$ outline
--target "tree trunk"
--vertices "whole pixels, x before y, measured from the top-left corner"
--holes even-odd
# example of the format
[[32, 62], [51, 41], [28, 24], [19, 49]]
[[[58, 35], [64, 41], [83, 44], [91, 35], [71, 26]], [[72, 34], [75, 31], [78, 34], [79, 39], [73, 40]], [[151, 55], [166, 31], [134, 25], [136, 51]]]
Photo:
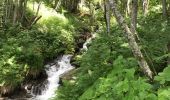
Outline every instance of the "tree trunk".
[[57, 4], [55, 8], [56, 11], [58, 11], [58, 10], [62, 4], [62, 0], [59, 0], [57, 3]]
[[4, 1], [2, 0], [0, 2], [0, 32], [2, 32], [3, 28], [3, 17], [4, 11], [3, 13], [4, 10], [3, 6], [4, 8]]
[[166, 0], [162, 0], [162, 6], [163, 18], [167, 19], [167, 9]]
[[108, 0], [104, 0], [105, 5], [104, 3], [105, 8], [104, 6], [105, 10], [105, 19], [107, 31], [108, 35], [110, 32], [110, 6]]
[[5, 0], [5, 9], [4, 7], [5, 11], [4, 18], [5, 16], [4, 20], [5, 26], [6, 24], [7, 23], [11, 23], [13, 18], [13, 13], [14, 15], [13, 11], [14, 13], [14, 4], [13, 0]]
[[134, 34], [137, 26], [137, 19], [138, 5], [138, 0], [132, 0], [132, 7], [131, 20], [131, 30]]
[[15, 0], [14, 5], [15, 5], [14, 9], [13, 20], [13, 25], [15, 25], [17, 21], [18, 9], [18, 0]]
[[148, 12], [149, 4], [149, 0], [143, 0], [143, 8], [144, 16], [146, 16]]
[[126, 11], [126, 18], [129, 14], [130, 16], [131, 10], [130, 11], [131, 8], [131, 0], [127, 0], [126, 8], [127, 6]]
[[24, 2], [23, 7], [24, 5], [23, 9], [24, 7], [22, 18], [21, 16], [22, 22], [23, 24], [24, 22], [24, 18], [26, 13], [27, 5], [27, 0], [24, 0]]
[[27, 0], [19, 0], [19, 5], [18, 9], [19, 7], [18, 12], [18, 21], [23, 24], [24, 22], [24, 18], [26, 11], [27, 4]]
[[142, 70], [146, 75], [148, 77], [151, 79], [153, 79], [153, 75], [152, 72], [149, 67], [148, 64], [145, 59], [137, 43], [136, 42], [132, 32], [130, 30], [127, 24], [119, 11], [118, 11], [115, 0], [109, 0], [110, 2], [110, 6], [113, 11], [113, 13], [115, 16], [117, 21], [123, 30], [125, 31], [125, 35], [128, 41], [129, 45], [132, 50], [133, 54], [137, 60], [139, 65]]
[[42, 2], [39, 2], [37, 10], [35, 16], [38, 16], [39, 12]]

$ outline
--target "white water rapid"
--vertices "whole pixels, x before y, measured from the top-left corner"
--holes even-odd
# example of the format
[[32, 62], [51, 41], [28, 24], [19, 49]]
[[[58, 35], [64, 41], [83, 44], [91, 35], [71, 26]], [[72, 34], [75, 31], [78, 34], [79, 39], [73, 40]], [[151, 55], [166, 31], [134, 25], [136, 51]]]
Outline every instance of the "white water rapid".
[[82, 49], [86, 51], [88, 50], [87, 44], [88, 46], [89, 42], [90, 44], [93, 38], [94, 39], [96, 36], [96, 34], [92, 34], [92, 37], [88, 38], [84, 44], [83, 43], [83, 48]]
[[[39, 85], [39, 84], [36, 86], [32, 86], [32, 89], [30, 90], [27, 89], [27, 85], [25, 88], [27, 92], [27, 94], [31, 94], [31, 96], [33, 97], [29, 98], [23, 100], [49, 100], [49, 99], [54, 97], [56, 94], [55, 92], [60, 84], [59, 85], [60, 77], [60, 76], [74, 68], [70, 63], [70, 62], [72, 55], [63, 55], [62, 57], [53, 61], [52, 63], [48, 64], [45, 66], [47, 75], [48, 76], [47, 81], [43, 82], [45, 83]], [[87, 46], [90, 42], [91, 44], [92, 39], [96, 37], [96, 34], [92, 34], [92, 35], [93, 36], [86, 40], [87, 41], [83, 44], [83, 48], [80, 49], [82, 50], [88, 51], [86, 50], [88, 50], [88, 46]], [[17, 100], [19, 99], [14, 99]]]
[[40, 95], [34, 96], [36, 97], [31, 99], [34, 100], [48, 100], [49, 98], [53, 98], [55, 96], [55, 92], [57, 88], [59, 85], [59, 81], [60, 75], [64, 74], [64, 73], [69, 71], [70, 70], [74, 68], [70, 63], [70, 62], [72, 55], [64, 55], [58, 60], [57, 64], [51, 65], [53, 66], [48, 65], [44, 66], [47, 68], [46, 72], [48, 76], [48, 80], [47, 78], [48, 84], [45, 86], [48, 88], [41, 92], [43, 93]]

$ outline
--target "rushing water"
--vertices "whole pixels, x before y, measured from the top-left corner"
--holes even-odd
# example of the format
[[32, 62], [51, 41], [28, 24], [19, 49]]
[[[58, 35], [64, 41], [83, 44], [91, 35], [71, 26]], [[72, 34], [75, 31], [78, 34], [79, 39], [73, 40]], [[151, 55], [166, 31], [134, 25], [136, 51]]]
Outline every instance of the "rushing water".
[[[47, 70], [46, 68], [46, 72], [48, 76], [47, 83], [44, 87], [46, 88], [41, 92], [41, 95], [36, 95], [31, 99], [34, 100], [48, 100], [49, 98], [53, 98], [55, 95], [55, 90], [56, 92], [58, 85], [59, 87], [60, 76], [65, 73], [74, 68], [70, 63], [70, 62], [72, 55], [64, 55], [58, 60], [54, 61], [54, 63], [55, 64], [51, 65], [50, 64], [46, 65]], [[96, 37], [96, 34], [92, 34], [92, 35], [93, 36], [86, 40], [86, 41], [83, 45], [83, 46], [82, 50], [83, 48], [86, 52], [88, 49], [87, 45], [91, 42], [92, 39]], [[34, 95], [34, 89], [31, 90], [32, 95]]]
[[[63, 55], [58, 61], [57, 63], [51, 66], [50, 65], [46, 65], [46, 72], [48, 76], [48, 80], [47, 78], [48, 83], [46, 85], [46, 89], [43, 90], [45, 91], [42, 91], [41, 95], [37, 95], [31, 99], [35, 100], [48, 100], [48, 99], [53, 97], [55, 96], [55, 92], [57, 88], [59, 85], [59, 81], [60, 75], [64, 74], [64, 73], [69, 71], [70, 70], [74, 68], [70, 63], [70, 62], [72, 55]], [[33, 92], [33, 91], [34, 90], [30, 91]]]
[[[74, 69], [74, 68], [70, 63], [70, 62], [72, 55], [71, 55], [67, 54], [69, 55], [64, 55], [58, 59], [54, 60], [53, 62], [48, 64], [45, 66], [46, 70], [45, 70], [47, 74], [48, 77], [46, 81], [40, 84], [35, 85], [30, 89], [28, 89], [28, 86], [25, 86], [25, 89], [30, 96], [28, 99], [27, 97], [20, 99], [22, 98], [16, 99], [8, 99], [11, 100], [47, 100], [54, 97], [56, 95], [55, 92], [60, 84], [59, 85], [60, 77], [61, 75], [65, 73], [66, 73], [72, 69]], [[91, 42], [92, 39], [96, 37], [96, 34], [92, 34], [92, 35], [93, 36], [86, 40], [87, 41], [83, 44], [83, 48], [80, 50], [84, 50], [87, 51], [88, 49], [87, 45]]]
[[92, 37], [88, 38], [84, 44], [83, 43], [83, 48], [82, 49], [86, 51], [88, 50], [87, 44], [88, 45], [90, 42], [91, 44], [92, 39], [96, 37], [96, 34], [92, 34]]

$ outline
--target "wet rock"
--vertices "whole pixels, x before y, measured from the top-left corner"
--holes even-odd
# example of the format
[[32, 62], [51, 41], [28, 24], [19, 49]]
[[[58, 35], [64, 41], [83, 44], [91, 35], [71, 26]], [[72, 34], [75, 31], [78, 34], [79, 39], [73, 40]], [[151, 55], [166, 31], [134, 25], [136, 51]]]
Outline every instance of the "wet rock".
[[75, 69], [73, 69], [61, 75], [60, 76], [60, 77], [63, 81], [64, 78], [64, 80], [68, 80], [72, 79], [72, 75], [75, 73]]
[[12, 85], [0, 86], [0, 94], [3, 96], [1, 97], [5, 97], [11, 95], [13, 93], [17, 86], [14, 86], [11, 84]]
[[60, 76], [60, 81], [59, 82], [61, 86], [63, 85], [63, 81], [66, 80], [70, 82], [70, 83], [74, 83], [76, 78], [74, 75], [79, 69], [78, 67], [77, 69], [73, 69], [69, 71], [68, 72], [61, 75]]

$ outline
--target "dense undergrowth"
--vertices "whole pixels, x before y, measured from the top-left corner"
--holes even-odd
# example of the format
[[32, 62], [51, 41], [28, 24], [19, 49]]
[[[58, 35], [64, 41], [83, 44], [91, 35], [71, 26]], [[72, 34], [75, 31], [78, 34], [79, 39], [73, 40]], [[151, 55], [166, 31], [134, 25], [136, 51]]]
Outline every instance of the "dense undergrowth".
[[68, 18], [61, 14], [57, 14], [60, 16], [53, 16], [43, 19], [42, 19], [35, 25], [30, 29], [24, 29], [18, 25], [11, 27], [7, 28], [7, 30], [1, 35], [0, 44], [0, 87], [1, 87], [0, 91], [4, 94], [9, 93], [13, 91], [15, 87], [18, 87], [25, 78], [26, 77], [31, 77], [32, 79], [36, 79], [44, 69], [43, 65], [46, 62], [53, 59], [55, 57], [56, 57], [62, 53], [71, 53], [71, 54], [75, 52], [76, 43], [75, 42], [75, 37], [79, 35], [79, 31], [76, 27], [76, 25], [80, 27], [82, 27], [81, 26], [78, 21], [75, 17], [71, 15], [72, 17]]
[[86, 53], [77, 56], [77, 62], [81, 66], [77, 69], [78, 71], [72, 75], [73, 79], [71, 80], [63, 80], [63, 84], [59, 88], [56, 94], [58, 95], [53, 99], [62, 100], [169, 100], [170, 95], [169, 86], [169, 68], [167, 63], [169, 55], [167, 47], [170, 39], [169, 30], [170, 32], [169, 24], [166, 20], [161, 20], [161, 14], [153, 14], [152, 17], [149, 16], [144, 19], [141, 17], [138, 24], [138, 31], [140, 39], [138, 42], [141, 46], [141, 49], [148, 61], [150, 66], [152, 66], [152, 70], [157, 74], [154, 80], [150, 83], [139, 68], [137, 62], [133, 56], [130, 50], [126, 40], [122, 36], [123, 32], [119, 29], [117, 25], [112, 26], [112, 31], [109, 36], [104, 32], [98, 33], [98, 37], [94, 40]]
[[[158, 11], [154, 11], [156, 6], [152, 8], [147, 16], [143, 16], [141, 10], [139, 11], [137, 28], [138, 36], [140, 38], [136, 38], [141, 50], [145, 57], [155, 76], [153, 80], [149, 80], [140, 69], [138, 64], [131, 51], [122, 31], [116, 22], [115, 18], [111, 17], [111, 30], [110, 34], [106, 34], [105, 30], [105, 22], [103, 14], [104, 13], [102, 8], [99, 7], [102, 5], [96, 3], [87, 4], [89, 11], [87, 12], [80, 11], [80, 14], [71, 14], [62, 8], [61, 9], [61, 14], [49, 13], [50, 9], [45, 9], [40, 13], [47, 13], [36, 24], [31, 27], [27, 27], [27, 23], [21, 23], [23, 26], [19, 24], [13, 25], [7, 25], [5, 32], [0, 34], [0, 94], [5, 94], [12, 93], [15, 88], [20, 86], [26, 77], [30, 77], [32, 79], [38, 79], [41, 73], [44, 69], [44, 64], [48, 61], [61, 54], [75, 54], [74, 62], [77, 68], [69, 80], [62, 79], [61, 85], [56, 92], [56, 97], [51, 98], [55, 100], [170, 100], [170, 66], [168, 65], [170, 62], [170, 34], [169, 36], [170, 26], [169, 19], [165, 20], [162, 17], [160, 7]], [[89, 34], [100, 29], [103, 31], [98, 32], [96, 37], [89, 46], [88, 52], [80, 51], [82, 44], [88, 37], [83, 37], [82, 34]], [[34, 15], [32, 11], [27, 11], [28, 20], [30, 16]], [[127, 16], [126, 20], [130, 22], [130, 20]]]

